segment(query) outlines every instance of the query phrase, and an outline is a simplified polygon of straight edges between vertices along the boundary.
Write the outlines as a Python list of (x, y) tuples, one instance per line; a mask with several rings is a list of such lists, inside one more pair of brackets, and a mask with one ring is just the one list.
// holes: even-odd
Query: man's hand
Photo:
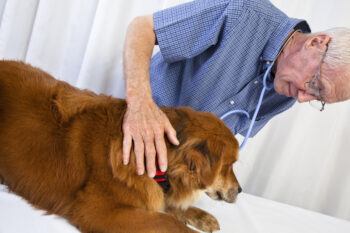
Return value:
[(175, 145), (179, 144), (176, 136), (176, 132), (167, 117), (151, 99), (147, 100), (143, 100), (131, 102), (128, 102), (127, 110), (124, 117), (123, 126), (123, 132), (124, 136), (123, 141), (123, 163), (128, 165), (132, 143), (134, 144), (134, 151), (136, 156), (137, 174), (142, 175), (145, 170), (144, 161), (146, 157), (147, 174), (151, 177), (155, 177), (156, 167), (156, 154), (161, 171), (166, 171), (167, 167), (167, 150), (164, 137), (165, 132), (170, 142)]
[(146, 162), (147, 172), (150, 177), (154, 177), (156, 170), (156, 154), (159, 166), (162, 171), (167, 170), (167, 150), (164, 138), (164, 132), (171, 143), (178, 145), (179, 143), (176, 137), (176, 132), (169, 121), (167, 117), (157, 106), (153, 101), (151, 92), (149, 70), (152, 53), (156, 40), (156, 36), (153, 29), (153, 19), (152, 15), (136, 17), (128, 27), (126, 39), (124, 47), (124, 59), (123, 61), (124, 75), (126, 82), (126, 92), (127, 110), (124, 117), (123, 124), (123, 131), (124, 135), (123, 142), (123, 160), (124, 164), (128, 164), (132, 145), (133, 144), (136, 157), (137, 173), (142, 175), (145, 169), (144, 162), (146, 156)]

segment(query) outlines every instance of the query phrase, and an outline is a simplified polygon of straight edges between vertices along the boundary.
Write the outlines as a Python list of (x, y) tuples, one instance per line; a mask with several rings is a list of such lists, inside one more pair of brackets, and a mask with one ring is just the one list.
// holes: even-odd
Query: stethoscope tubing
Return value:
[[(245, 146), (248, 140), (255, 122), (262, 103), (263, 98), (266, 90), (270, 90), (271, 88), (272, 87), (268, 87), (266, 82), (267, 80), (268, 75), (270, 72), (274, 64), (274, 62), (272, 62), (267, 69), (264, 74), (263, 79), (263, 88), (260, 94), (258, 102), (251, 121), (247, 132), (245, 137), (243, 141), (240, 146), (240, 150), (242, 150)], [(247, 111), (240, 109), (236, 110), (232, 110), (227, 112), (220, 117), (221, 120), (223, 120), (229, 116), (235, 114), (242, 114), (246, 116), (249, 120), (250, 116), (249, 113)]]

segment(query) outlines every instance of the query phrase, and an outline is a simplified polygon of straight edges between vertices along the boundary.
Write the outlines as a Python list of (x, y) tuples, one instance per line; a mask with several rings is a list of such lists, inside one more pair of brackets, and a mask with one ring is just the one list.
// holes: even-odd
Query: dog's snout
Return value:
[(235, 201), (237, 197), (238, 193), (242, 192), (242, 189), (239, 185), (238, 187), (234, 187), (230, 188), (227, 190), (214, 190), (206, 192), (207, 195), (213, 199), (218, 200), (222, 200), (226, 202), (231, 203), (235, 202)]
[(227, 189), (212, 189), (207, 191), (206, 194), (210, 197), (215, 200), (221, 200), (226, 202), (231, 203), (235, 202), (236, 199), (238, 194), (242, 192), (242, 189), (240, 185), (236, 185), (238, 186), (234, 186)]

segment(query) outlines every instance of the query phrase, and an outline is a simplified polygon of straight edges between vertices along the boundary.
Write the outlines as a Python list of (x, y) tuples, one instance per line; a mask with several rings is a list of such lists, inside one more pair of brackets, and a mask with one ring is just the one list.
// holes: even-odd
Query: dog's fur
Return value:
[(157, 183), (146, 175), (138, 176), (136, 172), (135, 157), (132, 151), (130, 165), (122, 165), (122, 122), (126, 107), (125, 101), (75, 88), (64, 82), (56, 80), (48, 74), (38, 69), (20, 62), (10, 61), (0, 61), (0, 179), (13, 192), (23, 197), (34, 206), (65, 218), (83, 232), (97, 232), (101, 233), (120, 232), (144, 233), (151, 232), (196, 232), (185, 225), (190, 224), (202, 230), (209, 232), (219, 229), (219, 225), (213, 216), (200, 209), (189, 207), (199, 192), (204, 191), (212, 198), (233, 202), (240, 188), (232, 170), (232, 164), (237, 160), (238, 143), (228, 128), (212, 114), (196, 112), (188, 108), (162, 108), (179, 134), (180, 146), (174, 146), (167, 142), (169, 164), (167, 173), (171, 188), (166, 194)]

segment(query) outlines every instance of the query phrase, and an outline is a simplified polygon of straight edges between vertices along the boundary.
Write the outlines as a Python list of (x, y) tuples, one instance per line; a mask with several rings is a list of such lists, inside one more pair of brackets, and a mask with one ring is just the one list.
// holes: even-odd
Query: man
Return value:
[[(124, 118), (123, 129), (124, 134), (123, 149), (124, 164), (128, 164), (131, 147), (133, 142), (137, 164), (138, 174), (144, 174), (144, 158), (149, 177), (155, 176), (156, 158), (161, 170), (165, 172), (167, 164), (166, 149), (164, 138), (164, 132), (172, 144), (179, 145), (175, 131), (167, 118), (158, 106), (190, 106), (196, 110), (212, 112), (220, 117), (225, 117), (226, 124), (235, 133), (249, 136), (253, 136), (275, 115), (290, 108), (296, 101), (303, 102), (317, 100), (320, 104), (320, 110), (324, 109), (324, 104), (343, 101), (350, 98), (350, 30), (345, 28), (333, 29), (323, 32), (310, 34), (310, 28), (305, 21), (288, 17), (267, 0), (217, 0), (213, 1), (195, 1), (158, 12), (151, 16), (137, 17), (129, 26), (125, 43), (124, 60), (124, 73), (126, 80), (126, 97), (128, 108)], [(160, 52), (151, 59), (153, 47), (159, 44)], [(260, 95), (263, 95), (262, 102), (258, 104)]]

